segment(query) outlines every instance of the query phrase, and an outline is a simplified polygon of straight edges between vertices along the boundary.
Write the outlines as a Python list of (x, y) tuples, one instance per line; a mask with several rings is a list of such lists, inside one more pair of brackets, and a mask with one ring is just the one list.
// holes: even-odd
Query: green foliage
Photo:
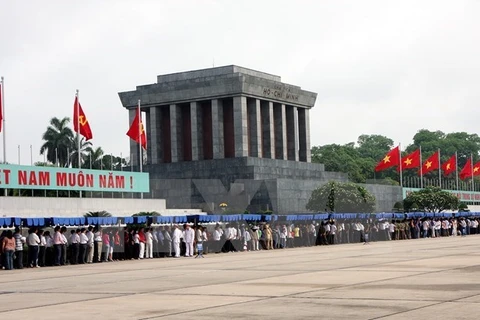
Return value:
[(371, 194), (365, 188), (354, 183), (343, 183), (332, 181), (314, 190), (306, 207), (309, 210), (318, 212), (329, 211), (340, 213), (367, 213), (375, 211), (375, 197)]
[(73, 132), (69, 126), (70, 119), (67, 117), (60, 119), (55, 117), (50, 120), (50, 124), (45, 132), (41, 138), (45, 141), (40, 150), (40, 154), (42, 155), (46, 152), (46, 157), (48, 161), (52, 163), (57, 164), (62, 167), (66, 167), (69, 157), (68, 150), (72, 143), (74, 136)]
[(398, 201), (397, 203), (396, 201), (393, 207), (393, 211), (395, 212), (399, 212), (398, 213), (404, 212), (403, 201)]
[(93, 212), (91, 211), (85, 214), (84, 213), (84, 217), (110, 217), (113, 216), (109, 213), (105, 211), (97, 211)]
[(159, 213), (155, 211), (150, 211), (152, 212), (139, 212), (135, 214), (132, 215), (132, 217), (141, 216), (160, 216), (160, 214)]
[[(399, 185), (399, 175), (395, 168), (375, 173), (374, 168), (386, 153), (394, 147), (394, 143), (392, 139), (381, 135), (369, 135), (365, 134), (358, 137), (356, 144), (352, 142), (343, 145), (333, 144), (321, 146), (314, 146), (311, 151), (312, 157), (312, 162), (324, 163), (326, 171), (333, 171), (342, 172), (348, 174), (349, 180), (358, 183), (364, 183), (368, 180), (375, 179), (375, 183), (382, 184)], [(473, 153), (474, 162), (480, 160), (479, 156), (480, 150), (480, 137), (476, 134), (471, 134), (464, 132), (445, 133), (441, 131), (430, 131), (423, 128), (414, 135), (412, 144), (408, 145), (403, 155), (411, 152), (421, 146), (423, 161), (439, 149), (441, 150), (441, 161), (444, 162), (453, 155), (457, 150), (458, 154), (459, 168), (462, 168), (469, 157)], [(418, 177), (418, 170), (403, 170), (404, 177)], [(426, 178), (438, 178), (438, 171), (435, 170), (425, 175)]]
[[(421, 129), (413, 136), (413, 143), (407, 147), (404, 153), (405, 154), (412, 152), (420, 146), (422, 147), (422, 156), (425, 160), (439, 149), (441, 150), (441, 161), (444, 162), (457, 152), (458, 154), (458, 167), (462, 169), (470, 155), (473, 155), (474, 162), (478, 161), (480, 149), (480, 137), (476, 134), (471, 134), (464, 132), (445, 133), (441, 131), (430, 131), (425, 129)], [(406, 170), (404, 173), (405, 176), (416, 176), (417, 172), (414, 170)], [(436, 178), (439, 172), (435, 171), (430, 173), (426, 174), (426, 178), (431, 177)]]
[(417, 210), (429, 212), (441, 212), (445, 210), (457, 210), (459, 206), (459, 199), (453, 194), (449, 192), (441, 190), (439, 187), (434, 187), (430, 186), (420, 190), (411, 193), (403, 200), (405, 211), (415, 211)]
[(458, 211), (463, 212), (469, 211), (468, 205), (465, 203), (461, 202), (458, 207)]

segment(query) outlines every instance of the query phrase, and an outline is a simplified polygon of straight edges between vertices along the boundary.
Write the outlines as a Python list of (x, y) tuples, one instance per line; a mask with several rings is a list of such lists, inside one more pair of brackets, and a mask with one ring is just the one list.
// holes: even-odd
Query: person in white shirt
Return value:
[(335, 239), (337, 228), (333, 220), (332, 222), (331, 220), (330, 225), (329, 242), (330, 246), (331, 245), (335, 244)]
[(392, 221), (393, 222), (389, 223), (389, 227), (390, 239), (392, 240), (396, 240), (395, 234), (395, 230), (396, 226), (394, 222)]
[(223, 230), (220, 227), (218, 223), (215, 227), (215, 230), (214, 230), (212, 235), (213, 239), (213, 249), (215, 253), (217, 253), (221, 252), (222, 247), (221, 240), (223, 234)]
[(428, 219), (425, 219), (422, 223), (423, 238), (427, 238), (428, 234), (429, 227), (430, 223)]
[(88, 240), (87, 241), (87, 250), (86, 257), (87, 255), (86, 262), (89, 263), (93, 263), (94, 251), (94, 233), (92, 232), (93, 228), (93, 226), (89, 226), (87, 231), (86, 234)]
[(195, 233), (193, 229), (187, 223), (185, 230), (184, 229), (184, 234), (183, 236), (186, 247), (185, 257), (193, 257), (193, 246), (195, 235)]
[(145, 233), (146, 243), (146, 254), (145, 258), (148, 259), (152, 259), (153, 257), (153, 239), (152, 230), (151, 228), (147, 228)]
[(179, 258), (180, 256), (180, 242), (183, 235), (182, 236), (182, 232), (178, 227), (178, 225), (175, 225), (172, 234), (172, 242), (175, 255), (175, 258)]
[(100, 226), (98, 229), (94, 231), (94, 250), (96, 254), (95, 261), (96, 262), (101, 262), (102, 249), (103, 245), (103, 234), (102, 229)]
[(86, 262), (86, 256), (88, 244), (88, 238), (86, 234), (86, 228), (82, 228), (80, 231), (79, 238), (80, 247), (79, 248), (79, 254), (78, 263), (81, 264), (85, 264)]
[(71, 253), (70, 259), (70, 263), (73, 265), (77, 264), (79, 255), (80, 239), (80, 229), (76, 229), (78, 230), (72, 230), (72, 233), (70, 239), (70, 255)]
[(38, 247), (40, 243), (40, 240), (37, 234), (38, 230), (37, 228), (33, 228), (29, 230), (29, 234), (26, 240), (28, 247), (28, 266), (33, 268), (34, 267), (39, 267), (37, 263), (38, 257)]
[(282, 225), (280, 229), (280, 236), (279, 234), (280, 240), (280, 248), (286, 248), (286, 244), (287, 234), (288, 233), (286, 225)]
[(43, 267), (45, 266), (46, 248), (46, 239), (44, 235), (44, 230), (40, 230), (39, 229), (38, 234), (40, 241), (39, 247), (38, 262), (37, 264), (41, 267)]

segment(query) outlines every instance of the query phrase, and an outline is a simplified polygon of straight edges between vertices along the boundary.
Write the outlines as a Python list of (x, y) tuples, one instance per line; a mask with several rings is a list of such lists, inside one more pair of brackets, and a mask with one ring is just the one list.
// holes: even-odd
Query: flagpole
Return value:
[[(67, 168), (70, 168), (70, 160), (71, 162), (70, 155), (70, 151), (68, 147), (67, 148)], [(70, 188), (68, 191), (68, 196), (70, 199)], [(73, 165), (72, 166), (73, 168)]]
[(459, 183), (458, 166), (458, 154), (456, 150), (455, 152), (455, 164), (456, 180), (456, 188), (458, 192), (459, 189)]
[(474, 170), (473, 158), (473, 154), (471, 154), (471, 177), (472, 191), (472, 195), (473, 197), (474, 187), (474, 174), (473, 170)]
[[(55, 167), (58, 167), (59, 166), (58, 161), (58, 148), (55, 148)], [(59, 193), (58, 188), (56, 191), (56, 196), (58, 199)]]
[[(44, 166), (47, 166), (46, 153), (44, 152), (43, 156), (44, 154)], [(47, 197), (47, 191), (45, 188), (44, 193), (44, 197)]]
[[(141, 101), (139, 98), (138, 103), (138, 114), (139, 120), (138, 124), (139, 138), (139, 168), (140, 172), (143, 172), (143, 164), (142, 145), (142, 133), (141, 126), (140, 124), (142, 123), (141, 114), (140, 104), (141, 106)], [(141, 198), (142, 200), (143, 198), (143, 193), (140, 194)]]
[[(101, 164), (100, 162), (101, 166), (100, 170), (103, 170), (103, 154), (100, 160)], [(101, 197), (102, 199), (104, 194), (103, 191), (101, 191)]]
[[(131, 153), (130, 158), (130, 167), (132, 173), (133, 171), (133, 159), (134, 155), (135, 154)], [(134, 194), (132, 191), (131, 194), (132, 199), (134, 198)]]
[[(6, 154), (6, 139), (5, 126), (6, 122), (5, 115), (5, 107), (4, 100), (5, 102), (4, 95), (4, 79), (3, 75), (0, 79), (0, 83), (1, 87), (0, 86), (1, 93), (1, 98), (0, 105), (2, 106), (2, 110), (0, 110), (1, 113), (2, 111), (2, 118), (3, 148), (3, 161), (6, 165), (7, 161)], [(8, 196), (8, 190), (4, 188), (4, 196)]]
[[(120, 169), (123, 173), (123, 155), (121, 151), (120, 156)], [(121, 193), (121, 197), (124, 198), (124, 195), (122, 191)]]
[(401, 149), (401, 145), (400, 142), (398, 147), (399, 149), (399, 160), (400, 176), (400, 185), (403, 189), (403, 182), (402, 161)]
[[(81, 147), (80, 140), (80, 112), (79, 91), (77, 88), (76, 93), (76, 99), (77, 103), (75, 107), (76, 108), (77, 118), (77, 145), (78, 151), (77, 149), (78, 163), (78, 168), (80, 171), (81, 167), (81, 160), (80, 151)], [(79, 198), (82, 198), (82, 192), (80, 189), (79, 194)]]
[(440, 148), (438, 148), (438, 164), (439, 170), (438, 168), (439, 183), (439, 187), (442, 188), (441, 170), (441, 163), (440, 156), (441, 158)]
[(423, 147), (419, 146), (420, 154), (420, 188), (424, 189), (423, 188), (423, 169), (422, 152), (422, 148)]
[[(34, 146), (30, 145), (30, 154), (31, 166), (33, 166), (33, 147)], [(31, 190), (32, 196), (33, 197), (34, 195), (34, 189)]]
[[(90, 150), (89, 157), (89, 167), (91, 171), (92, 169), (92, 155)], [(93, 198), (93, 191), (90, 191), (90, 193), (91, 197), (89, 198)]]
[[(110, 171), (113, 173), (114, 168), (113, 163), (113, 155), (111, 152), (110, 157), (110, 163), (111, 161)], [(114, 192), (111, 193), (113, 199), (114, 196)]]

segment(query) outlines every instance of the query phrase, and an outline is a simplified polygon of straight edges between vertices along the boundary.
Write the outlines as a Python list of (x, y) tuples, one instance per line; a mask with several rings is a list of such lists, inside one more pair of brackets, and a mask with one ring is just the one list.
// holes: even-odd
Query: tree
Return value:
[(113, 216), (109, 213), (105, 211), (97, 211), (93, 212), (91, 211), (85, 214), (84, 213), (84, 217), (110, 217)]
[(96, 149), (90, 148), (88, 151), (87, 159), (84, 166), (86, 168), (99, 169), (99, 171), (102, 167), (102, 160), (104, 153), (103, 149), (100, 147), (94, 148)]
[[(80, 162), (82, 167), (84, 167), (89, 161), (89, 153), (92, 148), (92, 144), (90, 141), (86, 141), (84, 137), (81, 137), (80, 142)], [(69, 148), (70, 153), (69, 157), (70, 163), (71, 164), (73, 168), (78, 168), (78, 144), (77, 140), (78, 134), (75, 134), (75, 137), (71, 140), (71, 144)]]
[(393, 144), (394, 144), (393, 140), (387, 137), (380, 135), (368, 135), (364, 134), (364, 135), (359, 136), (357, 140), (358, 148), (357, 147), (358, 152), (362, 158), (368, 158), (373, 159), (377, 161), (381, 159), (389, 150), (393, 148)]
[(150, 211), (152, 212), (139, 212), (132, 215), (132, 217), (141, 216), (161, 216), (161, 214), (159, 214), (159, 213), (155, 211)]
[[(40, 153), (42, 156), (46, 152), (46, 157), (49, 162), (53, 163), (62, 167), (66, 167), (68, 160), (68, 149), (70, 148), (73, 137), (73, 132), (68, 126), (70, 119), (67, 117), (60, 119), (55, 117), (50, 120), (50, 124), (45, 132), (41, 138), (46, 142), (41, 146)], [(56, 162), (58, 157), (58, 163)]]
[(355, 149), (353, 143), (343, 145), (332, 144), (319, 147), (312, 147), (312, 162), (323, 163), (326, 171), (343, 172), (348, 174), (350, 180), (356, 182), (365, 182), (365, 178), (357, 161), (360, 157), (358, 153)]
[(449, 192), (443, 190), (438, 187), (429, 186), (423, 189), (411, 193), (405, 198), (403, 202), (405, 211), (420, 210), (418, 211), (434, 212), (438, 213), (447, 210), (457, 210), (459, 206), (459, 199), (453, 194)]
[(332, 181), (314, 190), (306, 206), (308, 210), (319, 212), (330, 211), (340, 213), (367, 213), (375, 211), (375, 197), (371, 194), (363, 187), (353, 183), (343, 183)]

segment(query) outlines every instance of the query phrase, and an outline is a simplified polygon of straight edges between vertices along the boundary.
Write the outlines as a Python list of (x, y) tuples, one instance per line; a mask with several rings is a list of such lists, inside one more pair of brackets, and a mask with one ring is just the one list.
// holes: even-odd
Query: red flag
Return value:
[(141, 119), (140, 108), (137, 108), (137, 112), (135, 117), (126, 135), (130, 137), (130, 138), (138, 143), (140, 143), (143, 148), (146, 149), (147, 143), (147, 139), (143, 124)]
[(451, 158), (442, 164), (442, 171), (443, 171), (445, 176), (447, 176), (451, 174), (453, 172), (455, 172), (457, 166), (456, 161), (456, 157), (454, 154)]
[(466, 163), (464, 167), (461, 171), (459, 177), (463, 180), (467, 178), (471, 178), (472, 176), (472, 163), (470, 158), (469, 158)]
[(3, 119), (3, 95), (2, 97), (3, 89), (3, 77), (2, 80), (0, 83), (0, 132), (2, 131)]
[(477, 176), (480, 175), (480, 162), (477, 162), (473, 167), (473, 176)]
[(437, 151), (424, 162), (422, 166), (422, 173), (425, 174), (432, 171), (439, 169), (439, 152)]
[[(416, 150), (410, 154), (402, 158), (401, 162), (402, 166), (402, 170), (408, 169), (415, 168), (420, 166), (420, 149), (418, 149)], [(397, 168), (397, 171), (401, 170), (399, 169), (401, 168)]]
[(398, 146), (388, 152), (383, 159), (379, 162), (375, 168), (375, 171), (381, 171), (397, 165), (399, 164), (400, 154), (399, 148)]
[[(78, 97), (75, 97), (74, 106), (74, 115), (73, 119), (74, 125), (74, 131), (79, 133), (85, 137), (86, 141), (87, 141), (93, 138), (93, 135), (88, 121), (78, 100)], [(79, 130), (78, 125), (80, 125), (80, 129)]]

